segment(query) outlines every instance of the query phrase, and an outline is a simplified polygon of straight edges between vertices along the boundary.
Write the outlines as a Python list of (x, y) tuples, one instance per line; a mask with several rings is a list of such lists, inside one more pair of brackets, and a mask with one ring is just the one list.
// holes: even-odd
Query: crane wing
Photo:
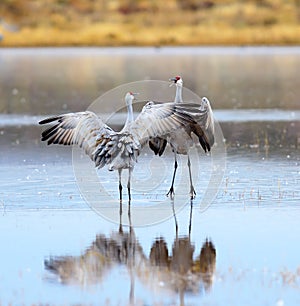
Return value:
[(209, 100), (205, 97), (203, 97), (201, 102), (200, 111), (199, 113), (195, 114), (194, 118), (199, 126), (201, 126), (201, 127), (205, 134), (208, 140), (210, 147), (212, 147), (214, 143), (214, 136), (215, 132), (214, 123), (214, 118), (213, 114)]
[(157, 155), (161, 156), (163, 153), (166, 147), (167, 143), (167, 139), (158, 137), (156, 137), (149, 140), (149, 146), (152, 151)]
[[(148, 140), (157, 137), (167, 137), (169, 133), (179, 128), (186, 127), (188, 128), (189, 123), (197, 124), (188, 113), (184, 107), (179, 107), (173, 102), (156, 104), (153, 102), (148, 102), (144, 107), (142, 111), (135, 120), (127, 125), (125, 125), (121, 132), (116, 132), (106, 136), (100, 137), (97, 142), (97, 148), (95, 152), (95, 165), (100, 168), (109, 163), (109, 169), (112, 170), (123, 168), (132, 168), (136, 161), (142, 147)], [(195, 104), (193, 106), (199, 109), (199, 105)], [(192, 106), (187, 106), (188, 111)]]
[(203, 98), (201, 104), (201, 105), (193, 103), (180, 103), (179, 107), (190, 115), (196, 123), (191, 123), (190, 125), (191, 131), (195, 133), (198, 136), (199, 142), (205, 152), (210, 151), (210, 150), (214, 143), (214, 119), (212, 110), (209, 102), (207, 98)]
[[(191, 136), (191, 132), (195, 133), (198, 137), (199, 141), (205, 152), (210, 150), (210, 146), (203, 127), (197, 123), (196, 118), (204, 116), (206, 110), (201, 110), (199, 104), (193, 103), (176, 103), (172, 102), (162, 103), (157, 103), (149, 102), (144, 107), (140, 114), (132, 124), (128, 127), (129, 131), (137, 137), (142, 145), (147, 141), (158, 137), (162, 138), (166, 138), (172, 133), (176, 133), (176, 130), (183, 129), (187, 132), (187, 137)], [(159, 153), (162, 154), (164, 150), (166, 143), (162, 141), (159, 141), (159, 146), (157, 145), (158, 152), (160, 145), (161, 148)], [(151, 145), (155, 146), (154, 141)]]
[(97, 141), (99, 137), (113, 133), (113, 130), (105, 124), (103, 122), (95, 113), (88, 111), (84, 111), (86, 112), (81, 112), (65, 114), (52, 117), (45, 119), (39, 122), (39, 124), (46, 124), (50, 123), (55, 122), (54, 126), (47, 129), (42, 133), (42, 141), (47, 141), (48, 145), (52, 144), (73, 145), (75, 144), (84, 149), (86, 154), (94, 161), (94, 152), (97, 146)]
[(192, 122), (196, 123), (195, 122), (185, 109), (183, 109), (176, 104), (172, 102), (168, 103), (160, 103), (148, 102), (143, 108), (142, 112), (138, 116), (126, 129), (132, 134), (143, 144), (147, 141), (152, 138), (159, 137), (166, 137), (169, 133), (187, 125)]

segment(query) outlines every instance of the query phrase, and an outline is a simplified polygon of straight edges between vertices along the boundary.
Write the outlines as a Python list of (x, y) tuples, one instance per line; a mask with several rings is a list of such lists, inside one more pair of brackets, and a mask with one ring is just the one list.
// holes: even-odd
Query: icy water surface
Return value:
[[(196, 50), (149, 51), (116, 49), (111, 55), (97, 49), (23, 50), (0, 51), (0, 60), (6, 69), (1, 71), (0, 103), (3, 113), (0, 117), (0, 241), (1, 245), (0, 280), (0, 304), (101, 305), (274, 305), (298, 305), (300, 301), (299, 223), (300, 211), (300, 131), (298, 71), (293, 65), (300, 62), (299, 49), (276, 49), (254, 49), (244, 52), (228, 49)], [(145, 62), (150, 59), (161, 61), (169, 68), (177, 61), (176, 71), (163, 75), (162, 79), (180, 73), (187, 75), (192, 61), (201, 67), (208, 65), (215, 67), (214, 74), (205, 76), (208, 86), (204, 88), (194, 80), (190, 86), (188, 77), (185, 83), (187, 87), (196, 86), (199, 95), (210, 93), (213, 80), (223, 74), (226, 82), (214, 87), (213, 94), (220, 97), (215, 114), (222, 128), (227, 147), (226, 170), (217, 195), (209, 208), (204, 213), (199, 211), (199, 200), (202, 194), (200, 186), (195, 200), (191, 203), (187, 196), (184, 208), (176, 215), (163, 222), (147, 227), (136, 227), (133, 210), (142, 199), (144, 205), (152, 204), (152, 198), (133, 190), (131, 210), (123, 209), (116, 224), (105, 220), (91, 209), (81, 196), (73, 173), (71, 148), (48, 147), (40, 142), (41, 127), (36, 124), (46, 114), (81, 110), (88, 106), (100, 91), (115, 87), (123, 78), (117, 76), (127, 66), (132, 80), (152, 76), (150, 67), (147, 75), (131, 65), (136, 60)], [(164, 156), (165, 164), (170, 166), (170, 177), (166, 177), (155, 193), (163, 198), (171, 181), (173, 157), (171, 153)], [(103, 168), (98, 177), (117, 193), (117, 178), (109, 177)], [(260, 74), (252, 74), (252, 63), (266, 61), (268, 67)], [(75, 59), (79, 66), (86, 68), (79, 77), (71, 73)], [(106, 76), (98, 70), (104, 65), (112, 66), (117, 74), (106, 68)], [(128, 215), (133, 216), (130, 227), (121, 225)], [(153, 175), (159, 177), (162, 172), (158, 170)], [(16, 73), (17, 66), (21, 63), (23, 67)], [(234, 97), (242, 104), (235, 104)], [(241, 64), (247, 70), (240, 71)]]
[[(81, 198), (74, 177), (69, 154), (61, 151), (46, 152), (36, 147), (34, 160), (15, 160), (8, 166), (1, 162), (1, 187), (1, 242), (3, 246), (1, 256), (1, 299), (3, 303), (30, 304), (38, 302), (54, 304), (107, 304), (167, 305), (209, 303), (221, 305), (237, 302), (246, 305), (280, 305), (281, 301), (289, 305), (296, 305), (299, 301), (299, 222), (300, 199), (299, 184), (299, 156), (282, 154), (267, 158), (256, 151), (238, 149), (228, 155), (226, 175), (215, 200), (205, 213), (200, 213), (197, 198), (191, 206), (187, 198), (187, 204), (177, 216), (157, 225), (135, 228), (133, 219), (131, 228), (108, 222), (91, 210)], [(142, 195), (133, 194), (133, 210), (135, 200)], [(111, 186), (117, 188), (117, 180)], [(124, 219), (128, 212), (123, 210)]]

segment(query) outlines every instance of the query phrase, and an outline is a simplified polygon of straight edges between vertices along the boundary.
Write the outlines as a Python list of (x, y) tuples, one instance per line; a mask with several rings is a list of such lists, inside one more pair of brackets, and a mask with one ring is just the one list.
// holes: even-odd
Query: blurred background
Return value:
[(162, 1), (154, 0), (26, 0), (1, 0), (0, 7), (0, 14), (1, 22), (0, 29), (2, 46), (117, 46), (127, 45), (152, 46), (177, 45), (291, 45), (300, 43), (300, 0), (168, 0)]
[[(216, 117), (222, 126), (228, 146), (242, 144), (247, 147), (254, 145), (298, 148), (300, 140), (298, 129), (300, 85), (300, 58), (299, 54), (300, 32), (300, 0), (168, 0), (162, 1), (130, 0), (1, 0), (0, 5), (0, 65), (0, 110), (1, 114), (18, 116), (16, 120), (22, 120), (23, 116), (38, 116), (84, 110), (97, 98), (115, 87), (135, 81), (150, 80), (168, 81), (171, 76), (182, 75), (184, 86), (200, 96), (207, 96), (211, 101)], [(115, 101), (108, 101), (109, 109), (102, 110), (109, 112), (116, 106)], [(156, 95), (142, 95), (140, 100), (151, 99)], [(169, 100), (173, 100), (174, 88), (170, 88)], [(35, 129), (38, 140), (39, 131)], [(124, 92), (119, 99), (123, 99)]]

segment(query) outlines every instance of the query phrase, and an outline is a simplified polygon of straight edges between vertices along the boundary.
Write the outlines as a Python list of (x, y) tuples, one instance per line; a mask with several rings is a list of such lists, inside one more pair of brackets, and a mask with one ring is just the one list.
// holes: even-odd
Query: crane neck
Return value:
[(132, 103), (128, 103), (127, 106), (127, 119), (125, 125), (126, 126), (130, 123), (134, 121), (133, 114), (133, 112)]
[(182, 86), (179, 85), (179, 87), (177, 84), (176, 89), (175, 101), (174, 101), (175, 103), (179, 103), (183, 102), (182, 93)]

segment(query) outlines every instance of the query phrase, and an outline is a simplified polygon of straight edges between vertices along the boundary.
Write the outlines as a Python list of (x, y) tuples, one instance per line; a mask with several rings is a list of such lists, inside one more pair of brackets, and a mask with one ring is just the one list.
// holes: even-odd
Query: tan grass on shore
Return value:
[(142, 0), (138, 1), (128, 0), (101, 1), (97, 2), (89, 0), (52, 0), (42, 0), (38, 1), (28, 0), (5, 0), (0, 7), (0, 17), (19, 26), (17, 31), (10, 31), (4, 26), (0, 24), (0, 32), (3, 36), (0, 46), (7, 47), (48, 46), (160, 46), (169, 45), (173, 46), (188, 45), (194, 46), (201, 45), (296, 45), (300, 44), (300, 0), (247, 0), (243, 1), (233, 0), (222, 1), (218, 0), (200, 1), (189, 0), (183, 1), (170, 0), (162, 1), (152, 1)]

